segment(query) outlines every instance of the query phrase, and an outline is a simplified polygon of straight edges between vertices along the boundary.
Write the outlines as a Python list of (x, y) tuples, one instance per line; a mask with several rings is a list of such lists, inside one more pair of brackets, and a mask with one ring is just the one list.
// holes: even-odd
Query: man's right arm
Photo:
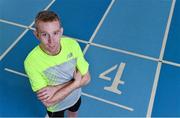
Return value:
[(52, 98), (48, 99), (46, 96), (45, 94), (44, 96), (45, 91), (44, 91), (40, 94), (42, 94), (43, 97), (44, 95), (43, 99), (39, 98), (43, 104), (47, 107), (53, 105), (62, 100), (66, 97), (74, 90), (78, 88), (80, 86), (78, 84), (80, 83), (75, 80), (73, 81), (70, 83), (69, 83), (62, 88), (57, 91)]
[(90, 75), (88, 71), (83, 77), (80, 73), (81, 72), (77, 72), (74, 77), (75, 77), (74, 80), (75, 81), (73, 81), (62, 88), (58, 90), (52, 98), (48, 100), (47, 99), (41, 100), (46, 106), (50, 106), (57, 103), (58, 102), (62, 100), (66, 97), (74, 90), (83, 86), (89, 82), (90, 80)]
[(47, 86), (41, 89), (36, 92), (37, 94), (38, 99), (42, 101), (46, 101), (52, 98), (58, 91), (71, 83), (72, 83), (72, 81), (68, 81), (70, 82), (67, 82), (63, 84), (56, 85), (52, 86)]

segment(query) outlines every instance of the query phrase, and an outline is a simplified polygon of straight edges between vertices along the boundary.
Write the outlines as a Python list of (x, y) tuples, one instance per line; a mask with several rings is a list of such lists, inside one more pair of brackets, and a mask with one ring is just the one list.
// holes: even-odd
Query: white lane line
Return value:
[(6, 20), (0, 19), (0, 23), (1, 22), (15, 26), (27, 29), (35, 30), (35, 28), (29, 27), (28, 26), (17, 23)]
[(142, 58), (154, 61), (159, 61), (159, 59), (156, 59), (156, 58), (144, 55), (132, 52), (131, 52), (124, 50), (119, 49), (107, 46), (101, 45), (102, 44), (91, 43), (91, 45), (102, 48), (114, 51), (119, 52), (130, 55)]
[[(162, 64), (162, 62), (164, 62), (166, 61), (163, 61), (163, 58), (166, 45), (169, 31), (170, 26), (172, 17), (173, 15), (175, 5), (176, 1), (177, 0), (173, 0), (172, 3), (168, 19), (166, 29), (163, 40), (163, 42), (159, 58), (159, 60), (156, 72), (153, 86), (150, 99), (147, 113), (146, 117), (151, 117), (153, 106), (155, 97), (158, 84), (160, 73), (161, 68)], [(167, 60), (166, 62), (167, 63)]]
[(49, 6), (45, 6), (47, 7), (43, 10), (48, 10), (56, 0), (52, 0), (48, 5)]
[[(0, 61), (9, 53), (7, 52), (11, 52), (10, 51), (20, 40), (27, 32), (29, 29), (25, 29), (21, 35), (19, 36), (18, 37), (10, 46), (6, 49), (0, 57)], [(30, 25), (31, 26), (32, 26), (34, 22)]]
[(167, 23), (165, 32), (164, 36), (161, 50), (159, 58), (160, 60), (164, 60), (163, 59), (164, 54), (167, 41), (170, 27), (171, 22), (174, 11), (176, 0), (172, 0), (172, 3), (169, 15)]
[(29, 77), (25, 74), (11, 69), (7, 68), (4, 69), (4, 70), (14, 74), (19, 75), (24, 77), (28, 77), (27, 78)]
[(150, 60), (158, 62), (159, 60), (159, 59), (152, 57), (140, 54), (128, 51), (119, 49), (117, 48), (110, 47), (108, 46), (95, 43), (90, 42), (83, 40), (71, 37), (63, 35), (63, 36), (71, 38), (73, 38), (73, 39), (78, 41), (79, 42), (92, 45), (93, 46), (101, 48), (106, 49), (113, 51), (122, 53), (134, 56), (141, 58)]
[[(99, 44), (95, 43), (91, 43), (82, 39), (79, 39), (72, 37), (64, 35), (62, 36), (64, 37), (68, 37), (78, 41), (79, 42), (86, 44), (88, 44), (92, 45), (96, 47), (101, 47), (99, 48), (107, 49), (109, 50), (118, 52), (134, 56), (141, 58), (147, 59), (150, 60), (155, 61), (159, 62), (157, 61), (162, 61), (162, 63), (167, 64), (178, 67), (180, 67), (180, 64), (173, 62), (164, 60), (160, 60), (155, 58), (144, 55), (143, 55), (136, 53), (128, 51), (121, 49), (123, 50), (115, 48)], [(20, 27), (29, 29), (34, 30), (35, 30), (35, 28), (24, 25), (9, 21), (0, 19), (0, 22), (2, 22), (13, 25)]]
[[(29, 28), (33, 26), (34, 22), (34, 20), (28, 27), (28, 29), (25, 29), (22, 33), (22, 35), (21, 33), (19, 37), (18, 35), (18, 38), (5, 50), (1, 56), (0, 54), (0, 62), (11, 50), (20, 40), (29, 30)], [(44, 10), (47, 10), (55, 1), (56, 0), (52, 0)], [(13, 24), (16, 25), (18, 24)], [(9, 23), (10, 23), (10, 22), (9, 21)], [(21, 24), (21, 26), (22, 26), (22, 25)]]
[(97, 33), (100, 28), (106, 17), (113, 5), (115, 1), (116, 0), (112, 0), (106, 11), (103, 16), (95, 30), (89, 41), (90, 43), (90, 44), (87, 44), (83, 51), (84, 55), (86, 53), (90, 45), (93, 40), (95, 37)]
[(148, 108), (147, 112), (146, 117), (151, 117), (153, 107), (154, 101), (155, 96), (158, 83), (159, 79), (160, 72), (162, 63), (160, 62), (159, 61), (157, 67), (154, 81), (151, 93), (151, 95)]
[(170, 61), (162, 60), (162, 63), (174, 66), (179, 67), (180, 67), (180, 64), (179, 63), (175, 63)]
[[(97, 97), (94, 96), (83, 92), (82, 95), (86, 96), (87, 97), (92, 98), (99, 101), (112, 105), (117, 107), (122, 108), (129, 111), (134, 111), (134, 109), (126, 106), (124, 105), (118, 104), (114, 102), (109, 101), (101, 98)], [(5, 68), (4, 70), (14, 74), (28, 78), (29, 77), (25, 74), (14, 70), (13, 69)]]
[(83, 91), (82, 94), (83, 95), (90, 98), (103, 102), (117, 107), (122, 108), (129, 111), (134, 111), (134, 109), (130, 107), (124, 106), (126, 105), (117, 104), (117, 103), (106, 100), (92, 95), (84, 93)]

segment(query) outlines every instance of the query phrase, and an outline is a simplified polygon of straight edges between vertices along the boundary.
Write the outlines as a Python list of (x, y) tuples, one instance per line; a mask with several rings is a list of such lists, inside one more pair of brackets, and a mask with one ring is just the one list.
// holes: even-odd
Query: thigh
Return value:
[(75, 104), (76, 105), (71, 106), (73, 107), (68, 108), (69, 111), (74, 112), (78, 111), (79, 108), (81, 104), (81, 96), (79, 99)]

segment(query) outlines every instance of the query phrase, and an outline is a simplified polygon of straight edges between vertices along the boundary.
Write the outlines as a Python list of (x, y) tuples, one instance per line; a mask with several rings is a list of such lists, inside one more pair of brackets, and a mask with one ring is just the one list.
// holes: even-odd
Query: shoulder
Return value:
[(37, 59), (34, 57), (37, 57), (38, 50), (38, 46), (36, 46), (27, 56), (25, 60), (24, 59), (24, 64), (25, 66), (30, 64), (31, 63), (32, 65), (32, 61), (33, 62)]
[(61, 40), (61, 44), (65, 46), (71, 47), (71, 48), (78, 45), (78, 42), (74, 39), (67, 37), (63, 37)]

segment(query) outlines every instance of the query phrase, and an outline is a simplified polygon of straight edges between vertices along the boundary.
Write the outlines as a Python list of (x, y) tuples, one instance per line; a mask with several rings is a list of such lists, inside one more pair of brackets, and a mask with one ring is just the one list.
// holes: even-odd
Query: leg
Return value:
[(68, 110), (67, 112), (67, 116), (70, 118), (73, 118), (71, 117), (76, 118), (77, 118), (78, 114), (78, 112), (72, 112)]
[(66, 110), (69, 110), (67, 112), (67, 116), (70, 117), (77, 117), (78, 115), (78, 110), (80, 106), (81, 102), (81, 98), (78, 98), (80, 99), (76, 102), (78, 103), (74, 103), (76, 104)]

